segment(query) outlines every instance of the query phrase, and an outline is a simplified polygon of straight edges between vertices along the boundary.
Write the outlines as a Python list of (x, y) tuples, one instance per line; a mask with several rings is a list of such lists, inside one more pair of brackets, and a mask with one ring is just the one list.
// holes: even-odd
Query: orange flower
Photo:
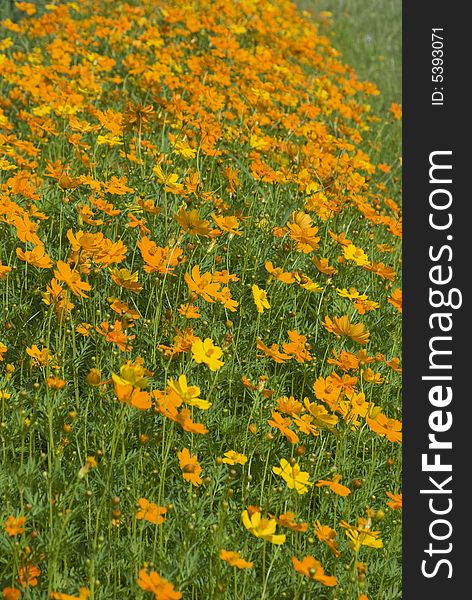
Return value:
[(178, 452), (178, 456), (180, 467), (182, 471), (183, 477), (186, 481), (190, 481), (194, 486), (198, 486), (202, 484), (202, 480), (200, 476), (202, 469), (199, 463), (196, 455), (192, 456), (187, 448), (185, 448)]
[(178, 309), (179, 314), (188, 319), (198, 319), (201, 317), (200, 312), (198, 307), (193, 305), (187, 304), (182, 304)]
[(18, 572), (18, 581), (23, 588), (30, 587), (35, 587), (38, 582), (38, 578), (41, 574), (41, 570), (35, 565), (30, 563), (26, 563), (25, 565), (19, 567)]
[(388, 298), (388, 302), (392, 304), (401, 314), (402, 310), (402, 290), (397, 288), (398, 289), (393, 290), (392, 295)]
[(150, 502), (144, 498), (139, 498), (138, 504), (140, 508), (136, 514), (136, 518), (139, 520), (145, 520), (158, 525), (163, 523), (166, 519), (162, 516), (167, 513), (167, 508), (159, 506), (154, 503)]
[(272, 412), (272, 419), (268, 420), (268, 424), (278, 429), (284, 437), (286, 437), (290, 443), (298, 443), (299, 439), (296, 433), (292, 431), (289, 427), (292, 423), (291, 418), (284, 418), (277, 412)]
[(349, 495), (352, 492), (349, 488), (339, 483), (342, 477), (338, 474), (334, 474), (332, 480), (319, 480), (316, 484), (317, 487), (321, 487), (325, 486), (330, 488), (336, 494), (344, 497)]
[(114, 390), (118, 400), (140, 410), (148, 410), (152, 405), (151, 397), (149, 392), (135, 388), (130, 385), (121, 385), (115, 384)]
[(23, 534), (25, 530), (24, 526), (26, 522), (26, 517), (22, 516), (18, 517), (11, 516), (6, 519), (4, 523), (5, 531), (8, 535), (13, 536), (19, 535)]
[(139, 571), (139, 576), (137, 582), (138, 585), (142, 590), (154, 593), (155, 600), (179, 600), (182, 598), (182, 594), (174, 589), (174, 586), (167, 580), (161, 577), (157, 572), (153, 571), (148, 573), (144, 568)]
[(114, 268), (110, 270), (111, 277), (114, 282), (121, 287), (135, 293), (138, 293), (142, 291), (143, 287), (138, 280), (138, 272), (132, 273), (126, 268), (118, 269), (119, 268)]
[(254, 563), (246, 561), (242, 559), (239, 552), (229, 551), (222, 549), (220, 551), (220, 559), (226, 562), (232, 566), (240, 569), (244, 569), (252, 567)]
[(290, 510), (285, 513), (280, 515), (279, 517), (269, 514), (269, 516), (275, 518), (276, 522), (281, 526), (289, 529), (293, 531), (301, 532), (303, 533), (307, 531), (308, 527), (308, 523), (305, 522), (301, 523), (296, 523), (294, 519), (295, 519), (295, 513), (291, 512)]
[(331, 410), (337, 410), (342, 390), (342, 387), (337, 384), (330, 375), (326, 378), (320, 377), (313, 383), (313, 390), (316, 398), (328, 404)]
[(140, 250), (142, 257), (145, 262), (144, 270), (148, 273), (158, 273), (162, 275), (173, 274), (174, 268), (184, 260), (183, 251), (179, 246), (173, 247), (167, 247), (163, 248), (158, 246), (147, 237), (144, 237), (138, 241), (138, 246)]
[(288, 335), (291, 341), (290, 343), (283, 343), (282, 347), (285, 353), (293, 356), (297, 362), (302, 363), (312, 360), (312, 356), (311, 356), (307, 347), (307, 340), (306, 336), (299, 334), (296, 330), (292, 331), (288, 330)]
[(57, 261), (57, 268), (54, 272), (55, 278), (59, 281), (65, 282), (74, 294), (79, 297), (88, 298), (87, 294), (84, 293), (91, 290), (91, 285), (81, 280), (79, 273), (77, 271), (73, 271), (68, 264), (62, 261)]
[(221, 284), (213, 282), (212, 274), (206, 273), (200, 276), (200, 270), (198, 265), (195, 265), (192, 269), (191, 275), (186, 273), (184, 277), (190, 291), (200, 296), (205, 300), (210, 303), (214, 302), (218, 294)]
[(17, 248), (16, 251), (17, 256), (22, 260), (33, 266), (46, 269), (52, 267), (53, 263), (50, 258), (46, 253), (43, 245), (39, 245), (34, 247), (32, 251), (24, 251), (20, 248)]
[(127, 303), (120, 300), (116, 298), (110, 298), (110, 297), (106, 299), (110, 305), (110, 308), (120, 316), (125, 319), (129, 321), (134, 321), (139, 320), (140, 316), (139, 312), (129, 307)]
[(347, 337), (360, 344), (366, 344), (369, 339), (370, 333), (366, 331), (364, 325), (360, 323), (355, 324), (350, 321), (348, 316), (345, 315), (341, 317), (334, 317), (334, 321), (328, 316), (326, 316), (323, 325), (328, 331), (339, 337)]
[(264, 344), (260, 338), (257, 338), (257, 349), (263, 351), (265, 356), (273, 359), (277, 363), (283, 363), (291, 359), (290, 355), (282, 353), (279, 349), (278, 344), (274, 343), (270, 348), (265, 344)]
[(7, 274), (11, 272), (12, 268), (8, 266), (2, 264), (1, 260), (0, 262), (0, 279), (1, 279), (5, 278)]
[(292, 396), (289, 397), (283, 396), (277, 399), (277, 407), (279, 412), (292, 416), (301, 414), (304, 410), (302, 403), (298, 401)]
[(59, 390), (63, 389), (66, 385), (66, 381), (56, 376), (50, 376), (49, 378), (48, 376), (46, 383), (49, 389), (55, 390)]
[(233, 312), (237, 309), (238, 303), (231, 298), (231, 294), (228, 287), (221, 288), (221, 283), (227, 283), (230, 281), (239, 281), (235, 275), (231, 275), (226, 271), (215, 271), (214, 275), (207, 273), (201, 275), (198, 265), (192, 268), (192, 274), (186, 273), (184, 277), (190, 291), (200, 296), (206, 301), (211, 303), (217, 301), (222, 303), (224, 307)]
[(3, 598), (5, 600), (19, 600), (21, 596), (21, 592), (17, 589), (12, 587), (5, 587), (2, 592)]
[(302, 574), (314, 581), (317, 581), (328, 587), (332, 587), (336, 585), (337, 581), (335, 576), (329, 576), (325, 574), (324, 569), (319, 561), (312, 556), (307, 556), (301, 561), (294, 556), (292, 560), (294, 567), (297, 572)]
[(121, 321), (116, 320), (112, 328), (110, 328), (110, 325), (107, 321), (102, 323), (96, 327), (96, 331), (100, 334), (104, 336), (106, 341), (117, 345), (122, 352), (129, 351), (132, 349), (130, 342), (137, 336), (128, 334)]
[(315, 534), (319, 540), (327, 545), (333, 553), (336, 558), (340, 557), (340, 553), (338, 547), (335, 541), (336, 535), (336, 531), (330, 527), (326, 525), (321, 525), (320, 521), (316, 521), (314, 524), (314, 530)]
[(23, 214), (22, 217), (14, 217), (13, 221), (13, 225), (15, 226), (17, 235), (21, 242), (30, 242), (35, 246), (39, 246), (43, 245), (43, 243), (36, 233), (39, 225), (36, 223), (32, 222), (27, 214)]
[(200, 219), (199, 216), (198, 210), (194, 209), (187, 212), (184, 207), (181, 207), (178, 213), (174, 213), (174, 218), (181, 227), (191, 235), (195, 235), (204, 237), (208, 237), (210, 232), (209, 221)]
[(296, 248), (302, 252), (307, 254), (317, 249), (320, 238), (316, 236), (319, 228), (311, 226), (313, 223), (311, 218), (307, 213), (301, 212), (294, 212), (291, 216), (291, 222), (286, 225), (290, 233), (290, 237), (297, 242)]
[(215, 213), (212, 213), (211, 216), (217, 225), (221, 230), (230, 234), (230, 237), (236, 235), (241, 236), (242, 232), (238, 230), (240, 222), (236, 216), (227, 216), (225, 217), (216, 215)]
[(45, 367), (48, 363), (52, 361), (53, 357), (51, 353), (49, 352), (48, 348), (43, 348), (40, 350), (37, 345), (34, 344), (26, 349), (26, 353), (32, 358), (32, 364), (35, 366)]
[(127, 193), (134, 192), (134, 190), (126, 185), (126, 177), (117, 178), (116, 176), (112, 176), (111, 178), (104, 186), (105, 191), (111, 194), (118, 195), (126, 195)]
[(373, 272), (383, 279), (386, 279), (392, 281), (395, 279), (396, 273), (392, 267), (386, 266), (383, 262), (379, 263), (372, 262), (370, 265), (364, 265), (364, 269)]
[(316, 257), (312, 257), (312, 261), (315, 266), (320, 272), (325, 274), (328, 275), (332, 275), (336, 273), (337, 273), (337, 269), (335, 267), (329, 266), (328, 260), (325, 258), (317, 259)]
[(387, 491), (386, 494), (392, 500), (389, 502), (387, 502), (387, 506), (395, 510), (401, 510), (402, 508), (402, 494), (394, 494), (390, 492)]
[(390, 419), (382, 413), (379, 413), (373, 418), (366, 417), (366, 421), (372, 431), (373, 431), (382, 437), (386, 436), (389, 441), (400, 443), (402, 442), (402, 424), (400, 420)]
[(273, 263), (269, 261), (265, 263), (265, 269), (269, 272), (270, 276), (275, 278), (283, 283), (290, 284), (295, 282), (295, 278), (292, 272), (285, 272), (280, 268), (274, 268)]
[(204, 425), (200, 423), (194, 423), (190, 416), (190, 410), (186, 409), (182, 409), (176, 416), (175, 420), (185, 431), (196, 434), (204, 434), (208, 433), (208, 429)]
[(394, 102), (393, 101), (389, 109), (389, 110), (392, 114), (395, 120), (401, 120), (402, 118), (402, 105)]
[(84, 337), (88, 337), (90, 334), (90, 332), (93, 327), (91, 324), (83, 322), (83, 323), (78, 324), (75, 329), (76, 332)]

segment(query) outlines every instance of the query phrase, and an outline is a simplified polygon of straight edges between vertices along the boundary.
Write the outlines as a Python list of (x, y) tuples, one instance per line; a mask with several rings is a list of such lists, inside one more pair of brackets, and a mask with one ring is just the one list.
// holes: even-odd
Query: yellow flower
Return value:
[(281, 467), (273, 467), (272, 471), (276, 474), (280, 475), (286, 482), (290, 490), (291, 489), (295, 489), (300, 494), (305, 494), (308, 490), (308, 485), (313, 485), (313, 483), (309, 481), (309, 473), (301, 471), (299, 466), (296, 462), (293, 466), (285, 459), (281, 459), (280, 462)]
[(367, 295), (363, 294), (360, 294), (358, 290), (354, 287), (350, 287), (348, 291), (346, 288), (341, 289), (336, 287), (336, 291), (339, 296), (343, 298), (346, 298), (350, 300), (363, 300), (367, 299)]
[(268, 301), (266, 291), (260, 288), (254, 284), (252, 287), (252, 293), (257, 310), (261, 315), (265, 309), (269, 309), (270, 305)]
[(231, 465), (239, 464), (243, 465), (248, 461), (247, 457), (243, 454), (238, 453), (233, 450), (230, 450), (224, 454), (224, 457), (221, 462)]
[(197, 153), (197, 149), (193, 148), (185, 141), (177, 141), (174, 146), (174, 151), (181, 156), (186, 159), (194, 158)]
[(351, 525), (345, 521), (340, 521), (340, 526), (344, 528), (347, 536), (351, 541), (351, 546), (354, 551), (358, 552), (362, 546), (366, 546), (374, 548), (382, 548), (383, 546), (382, 540), (378, 538), (380, 531), (371, 531), (366, 520), (358, 518), (359, 526)]
[(203, 341), (198, 337), (192, 344), (191, 350), (194, 360), (198, 363), (205, 363), (213, 371), (217, 371), (224, 363), (223, 361), (219, 360), (223, 353), (222, 349), (214, 345), (212, 339), (207, 338)]
[(283, 544), (286, 540), (286, 536), (282, 534), (276, 535), (275, 532), (277, 523), (275, 519), (270, 519), (262, 518), (260, 511), (255, 511), (250, 518), (248, 511), (244, 510), (242, 514), (242, 522), (246, 529), (256, 537), (263, 539), (277, 545)]
[(187, 386), (187, 379), (185, 375), (181, 375), (177, 381), (170, 379), (167, 386), (173, 391), (186, 403), (192, 406), (205, 410), (211, 407), (212, 404), (206, 400), (199, 398), (200, 392), (200, 388), (196, 386)]
[(348, 260), (353, 260), (357, 265), (362, 266), (369, 265), (370, 262), (366, 254), (362, 249), (357, 247), (352, 243), (342, 248), (343, 253), (344, 257)]
[(112, 372), (112, 378), (115, 384), (123, 386), (127, 386), (131, 385), (135, 388), (144, 389), (147, 387), (148, 383), (145, 375), (149, 373), (144, 367), (141, 362), (135, 361), (136, 362), (128, 361), (120, 367), (120, 376)]

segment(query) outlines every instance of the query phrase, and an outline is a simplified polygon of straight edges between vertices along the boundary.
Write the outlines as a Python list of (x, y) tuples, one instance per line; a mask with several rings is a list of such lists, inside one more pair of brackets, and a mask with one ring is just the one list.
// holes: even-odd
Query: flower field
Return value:
[(391, 600), (401, 598), (401, 218), (400, 104), (377, 110), (378, 88), (345, 65), (330, 36), (329, 12), (314, 20), (286, 0), (119, 0), (84, 0), (80, 2), (15, 2), (0, 24), (0, 577), (0, 592), (6, 600), (28, 599), (289, 600)]

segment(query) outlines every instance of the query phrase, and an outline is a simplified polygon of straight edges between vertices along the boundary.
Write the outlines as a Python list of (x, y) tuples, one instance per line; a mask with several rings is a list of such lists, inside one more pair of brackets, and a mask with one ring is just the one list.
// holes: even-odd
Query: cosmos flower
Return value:
[(270, 305), (267, 298), (267, 294), (265, 290), (259, 288), (257, 285), (253, 284), (252, 287), (252, 292), (254, 300), (258, 313), (262, 314), (264, 311), (264, 309), (269, 309)]
[(239, 552), (229, 551), (222, 549), (220, 551), (220, 559), (226, 562), (232, 566), (240, 569), (244, 569), (252, 567), (254, 563), (242, 559)]
[(257, 510), (253, 512), (250, 517), (248, 510), (244, 510), (242, 514), (242, 521), (245, 528), (256, 537), (257, 537), (270, 542), (275, 545), (280, 545), (284, 543), (287, 537), (283, 534), (275, 534), (277, 523), (275, 519), (270, 519), (262, 518), (261, 513)]
[(149, 572), (145, 569), (140, 569), (137, 584), (142, 590), (153, 593), (155, 600), (179, 600), (182, 598), (182, 594), (174, 589), (174, 586), (167, 580), (161, 577), (159, 573), (152, 571)]
[(150, 502), (145, 498), (140, 498), (138, 501), (139, 509), (136, 514), (136, 519), (141, 520), (145, 520), (158, 525), (163, 524), (166, 520), (164, 516), (167, 512), (167, 508), (159, 506), (154, 503)]
[(211, 371), (217, 371), (224, 365), (223, 361), (219, 360), (223, 355), (222, 349), (214, 345), (213, 341), (209, 338), (206, 338), (203, 342), (199, 337), (192, 344), (191, 348), (193, 359), (198, 363), (203, 363), (207, 365)]
[(331, 587), (335, 586), (337, 583), (336, 577), (326, 575), (321, 563), (312, 556), (306, 556), (301, 561), (294, 556), (292, 559), (293, 565), (296, 571), (304, 575), (310, 579), (319, 582), (326, 586)]
[(401, 510), (402, 508), (402, 494), (395, 494), (391, 492), (387, 491), (386, 494), (391, 500), (390, 502), (387, 502), (387, 506), (388, 506), (394, 510)]
[(26, 516), (13, 517), (15, 516), (10, 516), (5, 520), (4, 524), (5, 532), (10, 536), (21, 535), (25, 530)]
[(86, 292), (91, 290), (91, 285), (81, 279), (80, 274), (76, 271), (71, 269), (69, 265), (62, 261), (57, 261), (57, 269), (54, 270), (54, 274), (57, 281), (63, 281), (70, 289), (74, 295), (84, 298), (88, 298)]
[(235, 450), (231, 450), (224, 453), (224, 456), (221, 462), (231, 465), (239, 464), (242, 465), (246, 464), (248, 459), (245, 455), (234, 451)]
[(286, 482), (289, 489), (295, 489), (298, 494), (304, 494), (308, 492), (308, 486), (313, 485), (313, 483), (309, 481), (309, 473), (300, 470), (300, 466), (295, 462), (293, 465), (285, 459), (280, 459), (280, 467), (273, 467), (272, 470), (275, 474), (280, 475)]
[(170, 379), (168, 382), (168, 387), (176, 393), (180, 397), (182, 401), (192, 406), (205, 410), (209, 409), (212, 404), (206, 400), (199, 398), (200, 392), (200, 388), (196, 386), (188, 386), (186, 375), (180, 375), (178, 380)]
[(367, 331), (362, 323), (352, 323), (347, 315), (340, 317), (334, 317), (333, 321), (329, 316), (326, 316), (323, 325), (328, 331), (339, 337), (347, 337), (360, 344), (365, 344), (369, 341), (370, 333)]
[(316, 484), (317, 487), (324, 487), (322, 486), (328, 487), (336, 494), (344, 497), (350, 495), (351, 491), (348, 487), (341, 484), (338, 482), (341, 480), (341, 476), (338, 474), (334, 474), (331, 480), (326, 480), (320, 479)]
[(314, 531), (316, 536), (318, 540), (326, 544), (330, 549), (336, 558), (340, 557), (340, 552), (337, 545), (335, 541), (337, 534), (335, 530), (330, 527), (326, 525), (322, 525), (319, 520), (314, 523)]
[(179, 460), (180, 467), (182, 472), (182, 475), (185, 480), (190, 482), (197, 487), (202, 484), (202, 480), (200, 476), (202, 469), (199, 463), (196, 455), (192, 456), (187, 448), (182, 449), (184, 450), (179, 451), (177, 455)]

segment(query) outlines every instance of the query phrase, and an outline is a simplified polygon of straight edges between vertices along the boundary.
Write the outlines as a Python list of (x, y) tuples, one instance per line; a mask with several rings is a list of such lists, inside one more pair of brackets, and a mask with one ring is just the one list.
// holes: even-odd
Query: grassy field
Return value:
[[(372, 106), (376, 112), (385, 112), (393, 102), (401, 104), (402, 96), (402, 37), (402, 3), (397, 0), (376, 2), (375, 0), (327, 0), (321, 1), (299, 0), (296, 5), (306, 11), (317, 21), (326, 24), (327, 32), (335, 48), (341, 52), (342, 60), (354, 67), (359, 76), (376, 84), (381, 92), (379, 96), (371, 99)], [(379, 161), (393, 162), (401, 156), (401, 120), (392, 127), (378, 127), (370, 139), (373, 154)]]
[(402, 79), (401, 74), (401, 30), (402, 4), (397, 0), (393, 1), (383, 0), (379, 3), (372, 0), (359, 1), (355, 0), (325, 0), (321, 1), (299, 0), (296, 4), (319, 19), (319, 12), (328, 11), (333, 14), (329, 19), (332, 25), (331, 38), (335, 47), (341, 52), (345, 61), (354, 67), (360, 76), (377, 84), (382, 93), (379, 99), (379, 105), (388, 108), (388, 102), (401, 102)]
[(340, 2), (304, 3), (305, 17), (288, 2), (170, 1), (153, 0), (117, 2), (87, 0), (80, 3), (4, 3), (0, 35), (0, 511), (0, 587), (4, 598), (207, 600), (396, 600), (401, 598), (401, 144), (399, 4)]

